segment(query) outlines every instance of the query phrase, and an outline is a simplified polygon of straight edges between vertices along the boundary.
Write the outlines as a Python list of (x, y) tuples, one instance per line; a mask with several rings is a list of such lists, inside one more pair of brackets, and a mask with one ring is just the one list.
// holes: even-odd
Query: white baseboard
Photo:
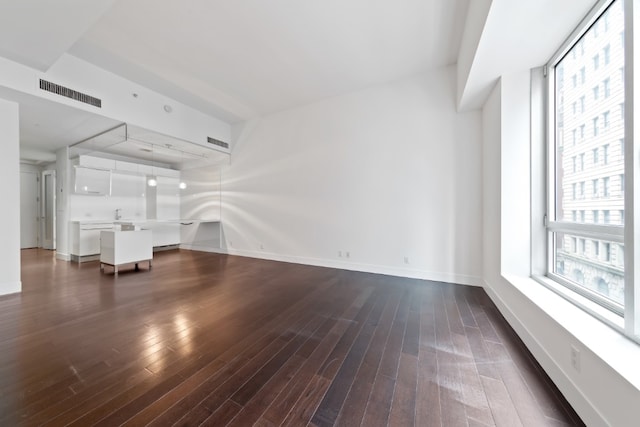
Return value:
[(56, 252), (56, 259), (64, 261), (70, 261), (71, 259), (71, 258), (70, 254), (60, 253), (62, 252)]
[[(214, 250), (208, 252), (226, 253), (230, 255), (235, 255), (261, 259), (332, 268), (402, 277), (466, 285), (482, 287), (483, 283), (480, 277), (433, 271), (371, 264), (315, 258), (294, 256), (277, 254), (259, 251), (249, 251), (230, 248), (227, 250), (220, 249)], [(180, 245), (187, 250), (187, 245)]]
[(8, 282), (0, 283), (0, 295), (7, 295), (21, 292), (22, 284), (21, 286), (21, 281), (16, 281), (14, 282)]
[(228, 252), (223, 249), (218, 248), (204, 245), (190, 244), (180, 244), (179, 249), (196, 251), (213, 253), (228, 254), (226, 253)]
[(484, 288), (486, 292), (510, 325), (525, 344), (528, 349), (573, 407), (587, 425), (593, 425), (604, 426), (609, 424), (607, 422), (588, 399), (571, 379), (536, 336), (531, 330), (494, 290), (488, 283), (484, 282)]

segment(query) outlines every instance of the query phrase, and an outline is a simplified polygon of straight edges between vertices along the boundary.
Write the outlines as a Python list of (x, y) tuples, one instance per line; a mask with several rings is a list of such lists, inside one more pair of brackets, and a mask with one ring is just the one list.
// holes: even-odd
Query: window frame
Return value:
[[(640, 41), (634, 44), (633, 22), (640, 20), (640, 5), (634, 7), (633, 1), (621, 0), (624, 16), (623, 46), (624, 66), (622, 70), (624, 81), (624, 137), (624, 177), (625, 181), (624, 214), (627, 220), (622, 220), (622, 225), (615, 225), (603, 220), (597, 224), (573, 224), (554, 217), (556, 191), (555, 126), (555, 66), (575, 47), (574, 52), (584, 46), (583, 35), (603, 16), (608, 16), (607, 9), (617, 0), (599, 0), (591, 10), (545, 65), (542, 80), (544, 94), (541, 99), (546, 128), (543, 155), (541, 159), (546, 177), (546, 189), (542, 190), (544, 217), (544, 225), (540, 228), (532, 223), (532, 237), (541, 243), (544, 235), (545, 244), (534, 243), (534, 247), (545, 248), (546, 257), (532, 256), (532, 277), (583, 309), (626, 335), (630, 339), (640, 342), (640, 298), (640, 285), (638, 291), (634, 288), (635, 271), (640, 271), (640, 251), (634, 251), (634, 225), (636, 220), (640, 220), (640, 208), (637, 216), (633, 208), (635, 199), (640, 200), (640, 183), (634, 185), (635, 177), (640, 177), (640, 168), (635, 169), (633, 159), (640, 156), (640, 144), (634, 144), (634, 120), (640, 121), (640, 112), (635, 114), (634, 101), (636, 95), (633, 82), (636, 75), (640, 78), (640, 71), (635, 73), (634, 60), (634, 49), (637, 44), (640, 53)], [(579, 239), (593, 239), (610, 242), (610, 248), (619, 248), (624, 244), (624, 305), (618, 304), (587, 289), (576, 285), (553, 272), (555, 263), (555, 237), (559, 233), (566, 233)], [(547, 260), (544, 266), (534, 261), (543, 259)], [(599, 252), (603, 253), (604, 245)]]

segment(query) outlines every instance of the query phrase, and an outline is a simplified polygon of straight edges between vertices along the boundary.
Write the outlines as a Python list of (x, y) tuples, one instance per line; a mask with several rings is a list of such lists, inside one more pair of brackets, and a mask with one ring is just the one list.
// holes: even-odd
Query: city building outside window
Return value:
[[(550, 131), (550, 158), (555, 164), (548, 167), (550, 174), (548, 189), (552, 193), (548, 199), (553, 202), (549, 209), (547, 223), (549, 258), (547, 275), (558, 283), (623, 317), (625, 306), (624, 215), (626, 191), (624, 187), (625, 165), (624, 144), (626, 120), (624, 116), (625, 94), (624, 73), (625, 65), (623, 0), (601, 0), (601, 15), (585, 22), (584, 27), (573, 41), (550, 62), (551, 71), (549, 106), (554, 117)], [(588, 75), (584, 72), (584, 83), (579, 85), (562, 76), (581, 76), (587, 67), (590, 71)], [(585, 170), (584, 153), (589, 153), (592, 161)], [(585, 118), (586, 124), (591, 126), (591, 132), (584, 133)], [(585, 182), (590, 185), (590, 193), (585, 193)], [(615, 153), (611, 153), (612, 142), (616, 143)], [(578, 128), (580, 144), (575, 143)], [(585, 102), (585, 96), (590, 96), (589, 103)], [(611, 218), (612, 211), (619, 218)]]

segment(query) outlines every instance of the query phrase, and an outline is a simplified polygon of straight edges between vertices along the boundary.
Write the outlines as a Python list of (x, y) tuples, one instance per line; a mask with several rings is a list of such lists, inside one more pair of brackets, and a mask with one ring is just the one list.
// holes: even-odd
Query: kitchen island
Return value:
[(152, 267), (153, 251), (153, 243), (151, 230), (129, 230), (125, 231), (117, 230), (103, 230), (100, 234), (100, 268), (103, 272), (105, 264), (114, 268), (114, 274), (117, 275), (119, 266), (126, 264), (134, 264), (137, 271), (139, 267), (138, 263), (147, 261), (150, 269)]

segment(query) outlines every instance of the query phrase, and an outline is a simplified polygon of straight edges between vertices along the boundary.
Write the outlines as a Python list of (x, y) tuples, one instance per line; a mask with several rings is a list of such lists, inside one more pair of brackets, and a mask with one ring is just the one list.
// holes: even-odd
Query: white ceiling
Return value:
[(64, 53), (72, 46), (76, 41), (108, 8), (112, 6), (115, 0), (57, 0), (53, 2), (38, 0), (0, 0), (0, 56), (24, 64), (42, 71), (47, 69)]
[[(468, 0), (325, 0), (320, 2), (296, 0), (190, 0), (186, 2), (147, 0), (19, 0), (0, 0), (0, 56), (45, 71), (63, 54), (67, 52), (199, 110), (231, 123), (290, 108), (455, 63), (462, 35)], [(20, 102), (21, 151), (23, 159), (38, 162), (50, 161), (56, 149), (87, 138), (117, 125), (112, 120), (46, 101), (0, 90), (5, 97)]]
[[(469, 72), (460, 103), (460, 109), (471, 110), (481, 108), (494, 84), (500, 76), (541, 66), (548, 61), (554, 53), (593, 6), (596, 0), (491, 0), (487, 17), (468, 15), (466, 23), (467, 28), (482, 25), (482, 33), (479, 40), (470, 40), (476, 47), (471, 54), (473, 63)], [(482, 19), (481, 23), (471, 22), (475, 19)], [(463, 44), (469, 41), (465, 39)]]
[(20, 129), (20, 145), (21, 159), (27, 162), (38, 164), (55, 161), (55, 150), (80, 141), (105, 130), (116, 126), (119, 122), (102, 116), (15, 91), (6, 89), (0, 89), (0, 97), (19, 103)]
[(131, 80), (230, 122), (239, 121), (305, 104), (372, 85), (401, 78), (433, 68), (455, 63), (462, 33), (468, 0), (333, 0), (313, 1), (291, 0), (268, 1), (260, 0), (191, 0), (187, 2), (147, 0), (120, 0), (71, 47), (70, 53)]

